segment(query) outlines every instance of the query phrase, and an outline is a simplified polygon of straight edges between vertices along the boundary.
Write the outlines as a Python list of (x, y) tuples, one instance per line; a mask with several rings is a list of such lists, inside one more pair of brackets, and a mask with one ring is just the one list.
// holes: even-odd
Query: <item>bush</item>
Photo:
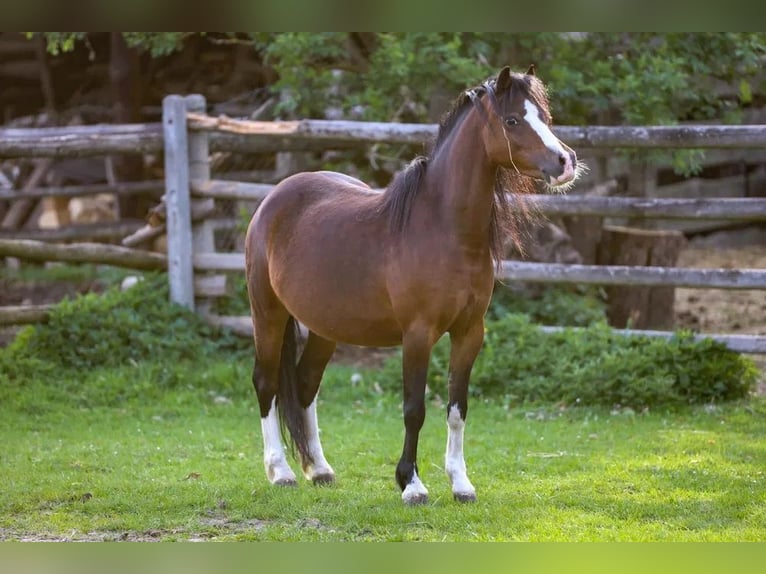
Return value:
[[(643, 337), (628, 337), (614, 333), (604, 322), (582, 329), (546, 334), (522, 314), (510, 314), (500, 319), (487, 321), (485, 343), (473, 369), (470, 391), (474, 396), (505, 397), (513, 402), (553, 402), (571, 405), (595, 405), (632, 407), (638, 409), (648, 406), (689, 404), (731, 400), (744, 397), (753, 389), (758, 373), (751, 360), (728, 350), (724, 345), (711, 340), (695, 341), (691, 333), (679, 332), (671, 340)], [(431, 390), (446, 399), (449, 355), (449, 341), (445, 336), (435, 347), (432, 355), (428, 383)], [(400, 357), (387, 360), (377, 380), (383, 387), (398, 392), (401, 387), (401, 361)]]
[(208, 326), (200, 317), (184, 308), (170, 303), (167, 276), (163, 274), (151, 274), (132, 288), (124, 292), (115, 286), (101, 294), (89, 293), (70, 300), (64, 300), (54, 307), (47, 324), (25, 327), (6, 349), (0, 349), (0, 371), (13, 377), (25, 372), (51, 372), (59, 368), (85, 370), (101, 367), (114, 367), (151, 360), (169, 363), (185, 359), (194, 359), (222, 350), (243, 348), (247, 343), (237, 340), (234, 336)]
[(529, 315), (531, 322), (544, 325), (577, 326), (585, 326), (606, 321), (606, 309), (605, 304), (597, 289), (583, 286), (545, 286), (533, 292), (522, 291), (520, 292), (498, 282), (495, 287), (486, 319), (498, 320), (512, 313)]

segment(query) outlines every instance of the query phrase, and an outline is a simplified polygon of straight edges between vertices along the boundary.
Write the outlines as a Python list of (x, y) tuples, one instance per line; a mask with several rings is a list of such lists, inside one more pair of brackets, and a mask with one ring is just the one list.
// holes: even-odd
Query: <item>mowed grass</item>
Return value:
[(263, 472), (259, 416), (250, 381), (250, 362), (241, 359), (201, 364), (140, 364), (115, 370), (60, 374), (51, 379), (11, 384), (0, 390), (0, 539), (91, 540), (247, 540), (608, 541), (753, 541), (766, 539), (766, 401), (761, 397), (742, 403), (650, 412), (505, 404), (503, 400), (471, 400), (465, 447), (469, 474), (478, 491), (478, 503), (465, 505), (454, 502), (442, 467), (446, 433), (444, 406), (431, 395), (419, 450), (420, 473), (431, 494), (427, 506), (404, 507), (393, 475), (404, 437), (399, 396), (375, 392), (375, 373), (367, 371), (361, 384), (350, 385), (350, 368), (332, 366), (320, 395), (319, 415), (325, 453), (338, 474), (335, 486), (315, 487), (304, 481), (292, 489), (270, 487)]

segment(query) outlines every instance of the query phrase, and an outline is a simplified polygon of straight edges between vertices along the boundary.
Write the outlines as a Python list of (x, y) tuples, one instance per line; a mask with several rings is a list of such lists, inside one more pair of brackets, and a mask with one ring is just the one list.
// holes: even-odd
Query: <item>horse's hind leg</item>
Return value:
[(273, 297), (268, 303), (254, 306), (253, 313), (255, 332), (255, 363), (252, 379), (259, 403), (264, 451), (264, 463), (267, 476), (271, 483), (282, 486), (293, 486), (297, 483), (295, 475), (287, 462), (280, 429), (279, 418), (276, 403), (276, 395), (278, 390), (281, 353), (286, 326), (289, 315), (282, 305)]
[(334, 482), (335, 474), (332, 468), (326, 461), (320, 441), (316, 407), (316, 399), (324, 371), (336, 348), (336, 343), (321, 337), (309, 330), (309, 336), (298, 366), (299, 392), (299, 400), (304, 409), (305, 425), (308, 440), (309, 460), (303, 459), (302, 464), (304, 475), (315, 484), (328, 484)]

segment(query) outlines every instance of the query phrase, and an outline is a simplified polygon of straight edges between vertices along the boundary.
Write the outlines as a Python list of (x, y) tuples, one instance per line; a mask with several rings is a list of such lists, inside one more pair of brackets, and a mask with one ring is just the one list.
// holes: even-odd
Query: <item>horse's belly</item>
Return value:
[(283, 281), (274, 286), (278, 296), (291, 314), (313, 332), (325, 338), (344, 343), (363, 346), (392, 346), (400, 344), (402, 339), (401, 328), (395, 319), (382, 287), (374, 288), (357, 283), (350, 285), (343, 281), (330, 281), (327, 275), (308, 277), (304, 275), (300, 279), (296, 277), (289, 279), (283, 276)]
[(347, 344), (363, 346), (382, 347), (395, 346), (401, 344), (402, 339), (401, 330), (395, 323), (358, 320), (349, 321), (347, 317), (346, 320), (332, 321), (325, 321), (314, 323), (309, 320), (304, 322), (307, 328), (324, 338)]

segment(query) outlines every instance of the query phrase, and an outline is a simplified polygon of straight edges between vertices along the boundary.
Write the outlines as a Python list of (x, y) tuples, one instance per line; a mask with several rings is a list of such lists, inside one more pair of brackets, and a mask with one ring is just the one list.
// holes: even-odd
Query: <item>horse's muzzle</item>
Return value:
[(572, 181), (576, 175), (576, 170), (577, 160), (575, 152), (571, 149), (559, 155), (557, 169), (545, 173), (549, 184), (553, 186), (563, 185)]

